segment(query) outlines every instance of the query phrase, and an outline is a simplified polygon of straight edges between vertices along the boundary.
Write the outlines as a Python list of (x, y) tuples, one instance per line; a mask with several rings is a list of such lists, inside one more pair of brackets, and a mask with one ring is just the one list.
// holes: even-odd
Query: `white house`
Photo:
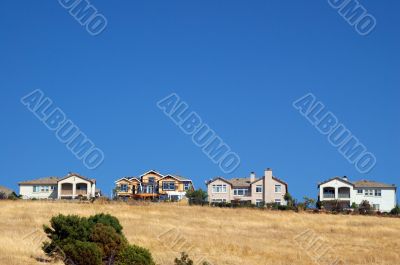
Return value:
[(393, 184), (386, 184), (373, 181), (362, 180), (352, 182), (346, 177), (336, 177), (318, 184), (319, 194), (319, 198), (320, 202), (337, 200), (342, 201), (349, 207), (354, 203), (358, 205), (365, 200), (369, 202), (375, 209), (384, 212), (390, 212), (396, 205), (396, 193), (397, 187)]
[(50, 177), (37, 179), (28, 181), (24, 181), (19, 183), (19, 192), (23, 199), (74, 199), (82, 197), (91, 198), (96, 197), (96, 181), (79, 175), (75, 173), (70, 173), (66, 176), (61, 178), (57, 177)]

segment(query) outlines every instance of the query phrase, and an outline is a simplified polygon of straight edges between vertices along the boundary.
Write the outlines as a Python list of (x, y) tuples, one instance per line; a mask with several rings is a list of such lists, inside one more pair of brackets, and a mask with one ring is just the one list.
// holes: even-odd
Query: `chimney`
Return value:
[(343, 178), (342, 179), (346, 181), (348, 181), (348, 177), (347, 176), (343, 176)]
[(272, 179), (272, 175), (273, 177), (272, 170), (271, 168), (267, 168), (265, 171), (265, 179), (273, 180)]
[(250, 175), (250, 182), (254, 182), (256, 180), (256, 176), (255, 172), (251, 172)]

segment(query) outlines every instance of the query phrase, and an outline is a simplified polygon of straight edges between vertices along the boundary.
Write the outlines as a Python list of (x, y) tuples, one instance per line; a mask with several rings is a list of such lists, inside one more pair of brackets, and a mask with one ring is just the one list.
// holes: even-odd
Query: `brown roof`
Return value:
[(251, 183), (250, 178), (233, 178), (235, 179), (230, 179), (229, 181), (232, 185), (234, 187), (250, 187)]
[(388, 184), (372, 181), (364, 180), (359, 181), (353, 182), (355, 187), (358, 188), (365, 188), (363, 187), (370, 188), (390, 188), (397, 187), (393, 184)]
[(20, 185), (34, 185), (38, 184), (43, 185), (56, 185), (57, 183), (60, 179), (56, 177), (48, 177), (44, 178), (41, 178), (33, 180), (25, 181), (17, 183)]
[(69, 174), (68, 172), (68, 175), (64, 177), (59, 179), (59, 181), (63, 180), (72, 176), (76, 176), (83, 179), (93, 183), (96, 183), (96, 180), (94, 179), (90, 179), (84, 176), (80, 175), (79, 174), (70, 172)]
[(13, 193), (13, 191), (3, 186), (0, 186), (0, 192), (5, 193), (7, 195), (9, 195)]

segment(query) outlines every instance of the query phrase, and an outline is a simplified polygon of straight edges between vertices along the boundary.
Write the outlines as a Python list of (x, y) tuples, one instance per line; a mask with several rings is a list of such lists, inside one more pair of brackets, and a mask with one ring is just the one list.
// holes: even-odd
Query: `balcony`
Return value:
[(328, 199), (334, 199), (335, 198), (335, 194), (329, 193), (324, 193), (323, 196), (323, 198)]
[(339, 193), (338, 196), (339, 199), (350, 199), (350, 194), (348, 193)]

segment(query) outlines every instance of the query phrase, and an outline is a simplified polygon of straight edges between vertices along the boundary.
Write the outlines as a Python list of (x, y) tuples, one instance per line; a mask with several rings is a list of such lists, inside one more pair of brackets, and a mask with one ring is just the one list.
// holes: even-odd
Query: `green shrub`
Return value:
[(91, 225), (94, 226), (94, 224), (100, 223), (106, 225), (113, 227), (118, 234), (122, 234), (122, 230), (123, 228), (117, 218), (112, 216), (108, 214), (105, 214), (101, 213), (103, 214), (98, 214), (89, 218), (88, 220)]
[(75, 265), (102, 265), (102, 258), (101, 253), (99, 249), (95, 243), (89, 242), (74, 241), (63, 246), (63, 250), (67, 258)]
[(393, 215), (400, 215), (400, 207), (398, 204), (396, 207), (391, 210), (390, 214)]
[(110, 261), (114, 259), (114, 258), (127, 244), (125, 237), (117, 233), (113, 227), (105, 225), (101, 223), (97, 223), (94, 227), (92, 232), (90, 236), (90, 241), (96, 244), (99, 249), (104, 260)]
[(129, 245), (120, 251), (120, 252), (116, 258), (116, 265), (155, 265), (155, 263), (150, 252), (146, 249), (138, 246), (133, 245)]

